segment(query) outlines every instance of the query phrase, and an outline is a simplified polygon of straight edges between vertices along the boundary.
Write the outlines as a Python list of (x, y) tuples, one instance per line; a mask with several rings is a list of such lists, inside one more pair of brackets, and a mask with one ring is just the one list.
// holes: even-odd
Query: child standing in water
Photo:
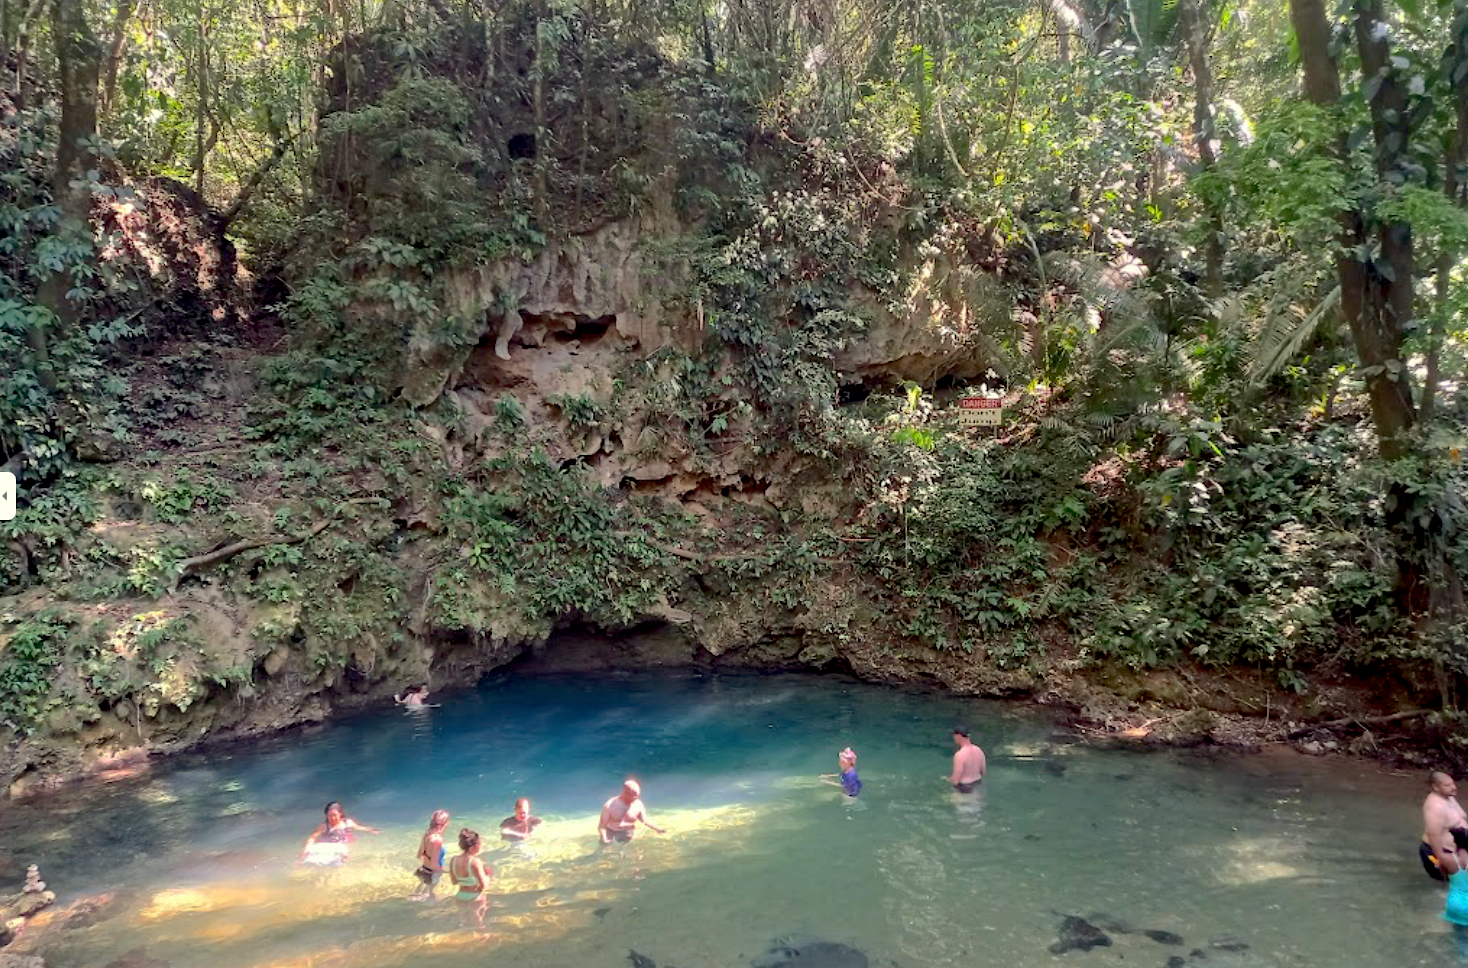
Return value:
[(858, 776), (856, 769), (856, 753), (848, 746), (838, 754), (838, 765), (840, 772), (836, 774), (825, 774), (820, 778), (834, 785), (840, 785), (847, 797), (857, 797), (862, 787), (862, 783)]
[(409, 899), (416, 900), (433, 899), (437, 884), (443, 872), (446, 849), (443, 843), (443, 832), (451, 816), (444, 810), (437, 810), (432, 814), (427, 829), (421, 838), (416, 858), (419, 864), (414, 876), (421, 882)]
[(459, 842), (461, 853), (450, 861), (448, 870), (457, 888), (455, 900), (459, 902), (464, 915), (473, 917), (477, 925), (482, 926), (488, 899), (486, 893), (488, 881), (492, 874), (478, 857), (480, 850), (480, 837), (478, 833), (466, 828), (460, 831)]

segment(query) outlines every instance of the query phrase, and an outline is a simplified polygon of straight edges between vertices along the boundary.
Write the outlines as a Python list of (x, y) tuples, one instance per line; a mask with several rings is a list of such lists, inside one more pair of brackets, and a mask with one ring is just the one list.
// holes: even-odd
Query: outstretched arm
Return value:
[(317, 840), (322, 835), (326, 832), (327, 828), (324, 823), (316, 828), (308, 837), (303, 846), (301, 852), (303, 859), (309, 849)]
[(382, 832), (380, 829), (358, 823), (354, 820), (349, 820), (346, 822), (349, 829), (362, 831), (367, 833), (378, 834)]
[(664, 834), (667, 832), (663, 829), (654, 825), (648, 820), (645, 809), (638, 811), (636, 819), (656, 833), (660, 834)]

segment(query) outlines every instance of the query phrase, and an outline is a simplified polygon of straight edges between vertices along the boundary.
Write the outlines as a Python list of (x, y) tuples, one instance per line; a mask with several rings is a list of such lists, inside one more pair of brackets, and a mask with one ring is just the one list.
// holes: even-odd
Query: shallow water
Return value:
[[(1061, 965), (1223, 968), (1385, 968), (1468, 964), (1441, 919), (1442, 892), (1421, 873), (1415, 855), (1421, 783), (1348, 763), (1276, 756), (1207, 758), (1186, 754), (1105, 752), (1068, 745), (1047, 721), (1010, 706), (896, 692), (833, 678), (507, 678), (418, 714), (392, 710), (244, 747), (176, 760), (141, 777), (75, 787), (55, 798), (0, 808), (0, 873), (7, 889), (33, 861), (59, 896), (58, 913), (23, 940), (53, 968), (103, 967), (127, 952), (139, 968), (470, 966), (508, 958), (527, 968), (625, 966), (633, 949), (663, 968), (738, 968), (768, 964), (775, 939), (820, 939), (828, 944), (788, 963), (846, 966), (855, 949), (880, 968)], [(453, 812), (451, 833), (466, 825), (489, 834), (493, 905), (483, 932), (460, 927), (454, 902), (408, 903), (414, 850), (428, 813), (441, 806)], [(296, 866), (297, 853), (328, 799), (344, 800), (350, 816), (385, 831), (359, 839), (345, 868), (323, 873)], [(599, 851), (594, 830), (598, 808), (628, 774), (641, 778), (651, 819), (670, 832)], [(945, 786), (952, 723), (967, 722), (989, 754), (991, 776), (981, 796), (959, 796)], [(530, 850), (500, 848), (493, 832), (523, 794), (546, 821)], [(1107, 931), (1111, 946), (1051, 954), (1063, 916), (1082, 915)], [(864, 790), (856, 801), (817, 781), (846, 744), (857, 749)]]

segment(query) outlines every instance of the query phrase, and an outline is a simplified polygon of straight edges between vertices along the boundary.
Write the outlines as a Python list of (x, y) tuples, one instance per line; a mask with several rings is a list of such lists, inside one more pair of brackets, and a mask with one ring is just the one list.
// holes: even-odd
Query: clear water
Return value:
[[(856, 948), (881, 968), (1061, 965), (1224, 968), (1383, 968), (1468, 964), (1440, 917), (1443, 892), (1422, 875), (1415, 856), (1421, 784), (1349, 763), (1273, 757), (1207, 758), (1184, 754), (1105, 752), (1066, 744), (1047, 722), (1013, 707), (898, 692), (828, 678), (506, 678), (419, 715), (392, 710), (249, 746), (175, 761), (146, 775), (72, 788), (54, 799), (0, 807), (0, 873), (9, 886), (32, 861), (59, 895), (58, 912), (23, 941), (53, 968), (104, 966), (125, 953), (182, 968), (477, 966), (512, 959), (517, 966), (625, 966), (633, 948), (664, 968), (743, 968), (783, 937), (818, 937)], [(546, 820), (530, 852), (495, 847), (483, 856), (496, 872), (485, 930), (461, 928), (454, 903), (410, 904), (414, 847), (430, 811), (447, 807), (460, 825), (492, 833), (522, 794)], [(344, 800), (350, 815), (385, 832), (358, 840), (348, 866), (325, 874), (296, 866), (298, 850), (329, 799)], [(651, 818), (670, 833), (597, 852), (595, 814), (628, 773), (641, 778)], [(991, 775), (984, 797), (959, 797), (943, 784), (951, 753), (949, 726), (961, 720), (989, 752)], [(1052, 955), (1061, 915), (1100, 913), (1133, 925), (1109, 947)], [(817, 781), (848, 743), (857, 750), (865, 790), (855, 802)], [(102, 894), (111, 900), (68, 922), (67, 908)], [(1180, 947), (1148, 939), (1142, 928), (1181, 935)]]

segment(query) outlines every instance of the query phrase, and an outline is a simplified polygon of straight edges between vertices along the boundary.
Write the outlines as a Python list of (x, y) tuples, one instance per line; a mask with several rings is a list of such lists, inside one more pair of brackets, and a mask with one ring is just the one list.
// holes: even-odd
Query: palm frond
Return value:
[(1093, 343), (1092, 352), (1100, 356), (1141, 336), (1150, 350), (1165, 348), (1165, 336), (1149, 303), (1126, 286), (1114, 266), (1100, 260), (1081, 258), (1060, 252), (1051, 252), (1042, 257), (1047, 275), (1074, 291), (1079, 297), (1108, 318)]
[(1340, 301), (1341, 291), (1337, 284), (1309, 312), (1305, 312), (1296, 302), (1268, 314), (1260, 331), (1252, 342), (1250, 352), (1249, 380), (1254, 387), (1261, 386), (1285, 367), (1298, 353), (1325, 319), (1335, 320)]

